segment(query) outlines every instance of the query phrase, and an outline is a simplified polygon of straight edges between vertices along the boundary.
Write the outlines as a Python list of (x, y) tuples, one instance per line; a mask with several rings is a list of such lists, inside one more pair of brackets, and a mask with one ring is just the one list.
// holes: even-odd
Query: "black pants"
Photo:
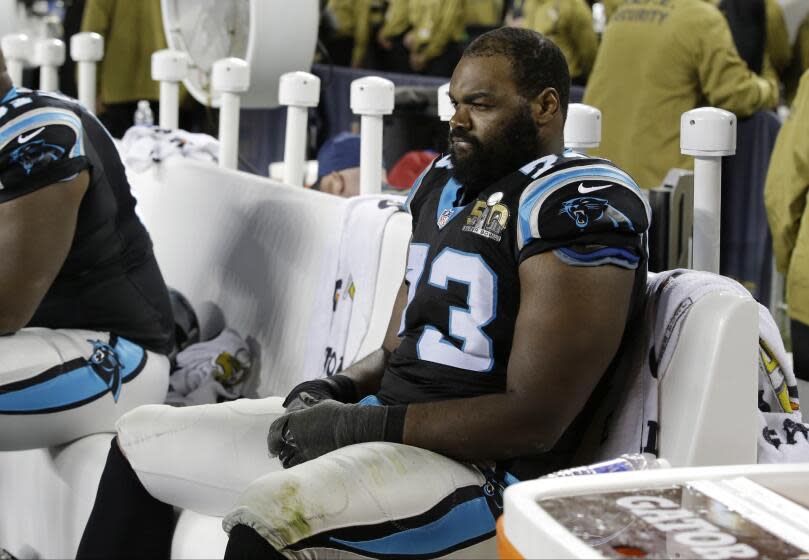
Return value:
[(793, 368), (797, 378), (805, 381), (809, 381), (809, 325), (803, 323), (793, 319), (791, 321), (791, 335), (793, 355)]
[(174, 526), (174, 514), (173, 507), (154, 498), (147, 492), (118, 446), (116, 437), (114, 438), (100, 482), (95, 502), (77, 552), (77, 559), (169, 559)]

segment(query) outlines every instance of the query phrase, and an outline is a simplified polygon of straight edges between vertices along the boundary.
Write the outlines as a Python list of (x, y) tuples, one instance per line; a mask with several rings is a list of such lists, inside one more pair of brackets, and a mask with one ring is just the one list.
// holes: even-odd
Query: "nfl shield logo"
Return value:
[(437, 223), (440, 230), (447, 224), (451, 217), (454, 212), (454, 209), (445, 209), (438, 218)]

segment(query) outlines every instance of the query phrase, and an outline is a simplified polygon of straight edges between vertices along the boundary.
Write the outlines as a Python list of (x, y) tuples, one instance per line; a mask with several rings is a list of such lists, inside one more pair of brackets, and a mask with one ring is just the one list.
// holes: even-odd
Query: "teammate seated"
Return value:
[(173, 324), (167, 291), (153, 255), (150, 238), (136, 215), (125, 172), (112, 139), (97, 119), (75, 101), (57, 94), (13, 88), (0, 53), (0, 275), (0, 451), (44, 447), (63, 443), (91, 433), (112, 430), (116, 419), (128, 410), (144, 403), (163, 402), (167, 389), (169, 368), (166, 356), (172, 346)]
[(224, 517), (224, 529), (231, 534), (225, 558), (402, 557), (435, 558), (458, 550), (463, 557), (473, 556), (475, 546), (493, 535), (505, 485), (571, 465), (581, 433), (602, 396), (626, 328), (639, 309), (646, 278), (648, 208), (634, 180), (607, 161), (585, 157), (562, 149), (570, 80), (565, 59), (557, 46), (532, 30), (503, 28), (482, 35), (469, 46), (452, 76), (450, 95), (457, 111), (451, 121), (449, 154), (436, 159), (416, 182), (406, 204), (414, 220), (406, 273), (382, 348), (333, 377), (303, 382), (282, 401), (276, 397), (180, 409), (157, 406), (142, 407), (121, 419), (78, 556), (167, 556), (171, 539), (172, 504)]

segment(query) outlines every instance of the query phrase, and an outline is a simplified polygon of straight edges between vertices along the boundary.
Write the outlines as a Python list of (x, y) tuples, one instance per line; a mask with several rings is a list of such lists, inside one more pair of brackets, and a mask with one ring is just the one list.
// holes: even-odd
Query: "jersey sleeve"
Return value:
[[(59, 107), (39, 106), (9, 119), (0, 119), (0, 204), (57, 182), (68, 180), (90, 165), (85, 154), (81, 120), (77, 114), (67, 109)], [(26, 97), (14, 99), (24, 102)]]
[(564, 262), (577, 266), (595, 266), (610, 264), (632, 269), (637, 267), (646, 250), (646, 235), (650, 220), (650, 208), (640, 189), (627, 174), (606, 162), (596, 164), (591, 161), (554, 172), (533, 182), (524, 190), (519, 202), (517, 242), (520, 262), (531, 256), (552, 250)]

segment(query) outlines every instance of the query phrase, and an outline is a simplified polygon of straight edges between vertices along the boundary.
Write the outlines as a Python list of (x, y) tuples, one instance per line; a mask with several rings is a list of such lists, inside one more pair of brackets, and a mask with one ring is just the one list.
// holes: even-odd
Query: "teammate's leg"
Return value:
[(121, 452), (116, 439), (114, 437), (100, 481), (94, 505), (78, 548), (77, 559), (138, 558), (169, 558), (174, 522), (173, 507), (152, 497), (142, 485), (127, 460)]
[[(118, 557), (168, 557), (174, 520), (165, 516), (176, 506), (211, 515), (221, 516), (233, 507), (238, 497), (254, 479), (266, 473), (281, 469), (281, 464), (267, 453), (267, 437), (270, 424), (284, 411), (281, 398), (245, 399), (219, 404), (177, 408), (164, 405), (142, 406), (123, 416), (117, 424), (118, 435), (101, 479), (95, 503), (79, 549), (79, 558)], [(137, 540), (148, 533), (159, 547), (144, 549)]]
[[(287, 470), (266, 475), (253, 482), (239, 499), (237, 507), (225, 517), (223, 525), (228, 532), (238, 525), (250, 527), (286, 558), (336, 558), (413, 557), (427, 558), (445, 556), (459, 550), (466, 558), (473, 557), (472, 548), (494, 536), (496, 519), (502, 506), (502, 482), (486, 476), (476, 467), (460, 463), (429, 451), (403, 445), (380, 442), (350, 446)], [(234, 542), (227, 547), (232, 559), (246, 546), (251, 550), (255, 548), (254, 536), (248, 531), (239, 530), (230, 534)], [(490, 556), (494, 550), (479, 551)]]
[(166, 357), (146, 350), (135, 343), (108, 333), (78, 330), (54, 330), (39, 328), (28, 328), (0, 338), (0, 451), (18, 450), (52, 446), (65, 443), (89, 434), (113, 430), (116, 419), (129, 410), (143, 404), (163, 401), (168, 387), (169, 364)]

